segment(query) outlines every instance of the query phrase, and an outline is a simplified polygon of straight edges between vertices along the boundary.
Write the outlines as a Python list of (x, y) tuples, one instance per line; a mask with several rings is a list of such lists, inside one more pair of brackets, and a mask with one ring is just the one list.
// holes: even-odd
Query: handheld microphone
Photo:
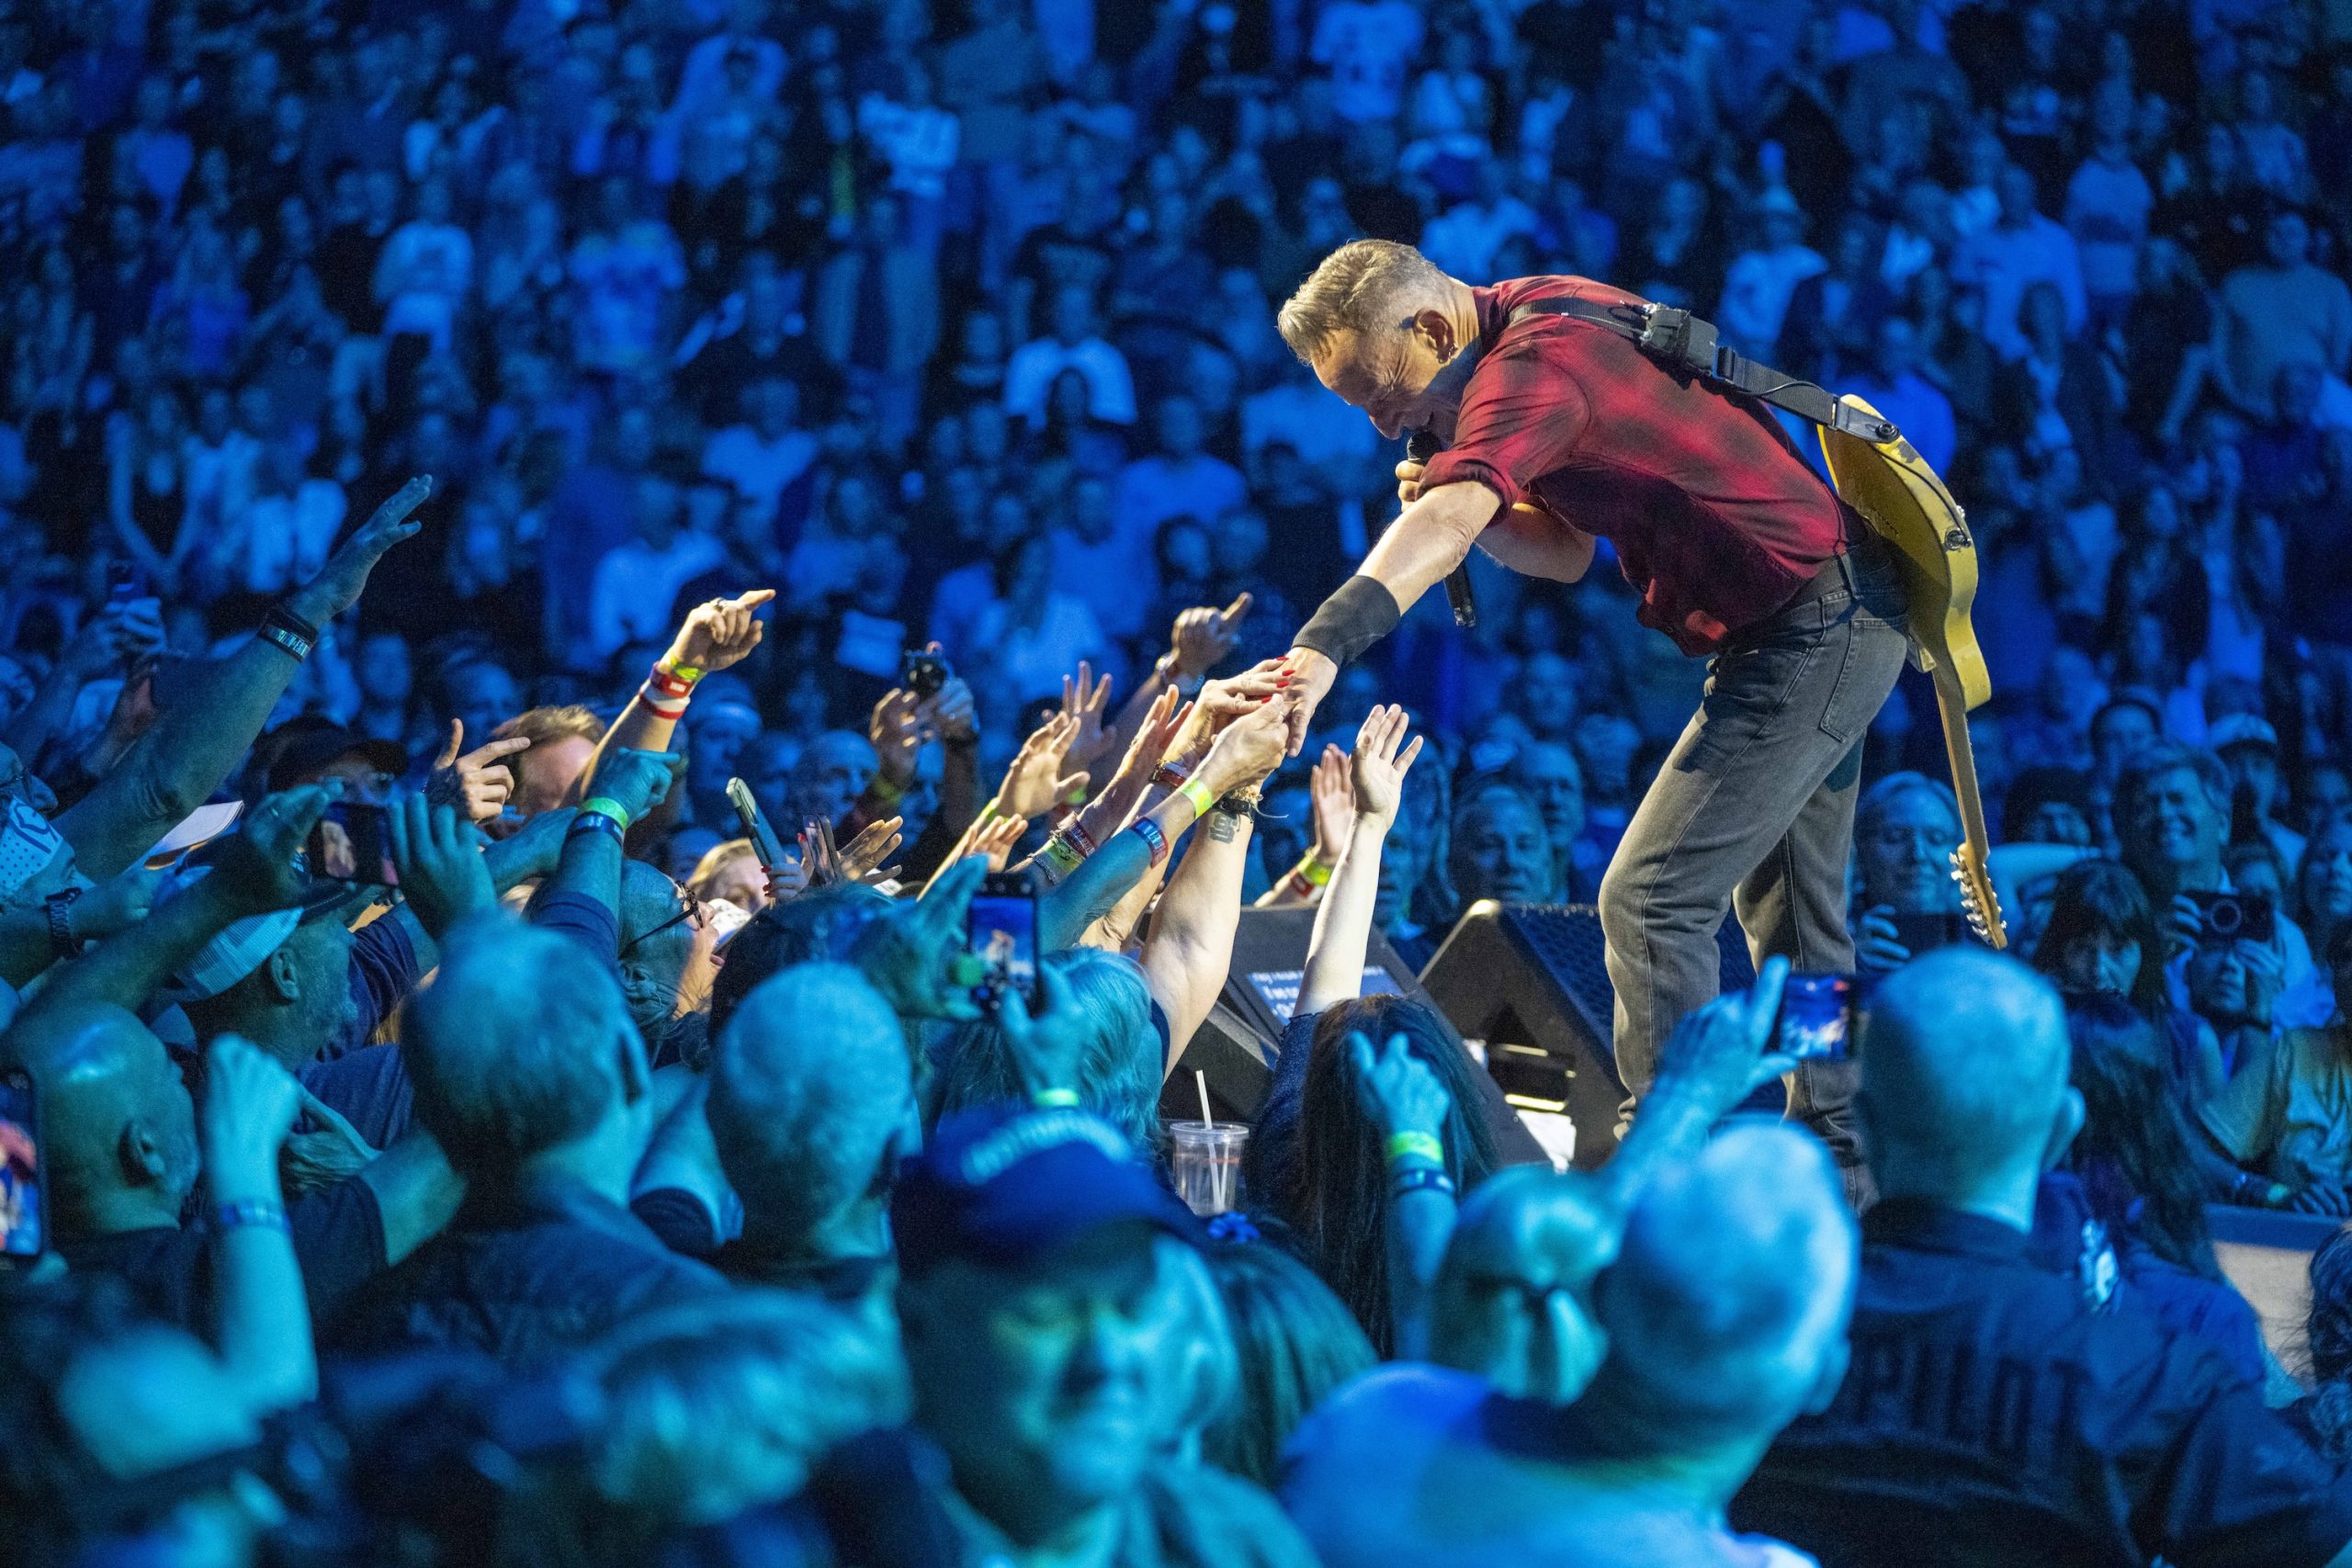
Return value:
[[(1465, 629), (1474, 628), (1477, 622), (1473, 589), (1465, 561), (1447, 575), (1444, 581), (1444, 590), (1457, 626)], [(1442, 450), (1442, 445), (1431, 430), (1421, 428), (1408, 433), (1407, 452), (1408, 458), (1415, 463), (1425, 464)]]

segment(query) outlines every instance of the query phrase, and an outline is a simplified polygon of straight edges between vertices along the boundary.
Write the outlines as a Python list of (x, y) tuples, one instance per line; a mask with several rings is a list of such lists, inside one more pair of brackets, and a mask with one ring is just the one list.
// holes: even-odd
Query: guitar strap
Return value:
[(1656, 304), (1608, 303), (1574, 298), (1555, 298), (1527, 302), (1510, 312), (1511, 322), (1534, 315), (1555, 315), (1598, 326), (1629, 341), (1664, 366), (1696, 377), (1712, 389), (1751, 398), (1815, 423), (1851, 434), (1873, 445), (1896, 441), (1900, 432), (1892, 422), (1845, 402), (1815, 384), (1761, 365), (1719, 342), (1716, 326), (1685, 310)]

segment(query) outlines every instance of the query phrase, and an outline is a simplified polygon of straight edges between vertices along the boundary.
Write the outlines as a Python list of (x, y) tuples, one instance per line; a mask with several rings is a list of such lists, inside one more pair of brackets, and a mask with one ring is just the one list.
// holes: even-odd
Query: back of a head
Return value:
[(714, 1058), (707, 1114), (721, 1167), (747, 1210), (747, 1225), (767, 1240), (803, 1234), (867, 1190), (910, 1109), (911, 1089), (908, 1052), (896, 1014), (856, 970), (839, 964), (808, 964), (786, 969), (760, 984), (732, 1014)]
[(1238, 1362), (1238, 1384), (1233, 1403), (1203, 1436), (1203, 1458), (1216, 1467), (1268, 1487), (1274, 1484), (1277, 1460), (1292, 1431), (1329, 1393), (1376, 1365), (1376, 1352), (1348, 1308), (1306, 1266), (1272, 1242), (1252, 1239), (1222, 1239), (1204, 1253), (1224, 1303)]
[(888, 897), (863, 885), (816, 889), (766, 908), (734, 934), (725, 947), (725, 959), (712, 985), (711, 1028), (723, 1032), (734, 1010), (753, 989), (772, 976), (795, 964), (845, 961), (865, 924), (890, 908)]
[(1360, 239), (1346, 243), (1325, 258), (1283, 306), (1276, 320), (1279, 333), (1296, 355), (1310, 364), (1342, 333), (1366, 333), (1393, 322), (1391, 318), (1420, 305), (1443, 300), (1447, 276), (1412, 246), (1387, 240)]
[(2352, 1225), (2339, 1229), (2314, 1251), (2308, 1267), (2310, 1305), (2306, 1320), (2306, 1351), (2310, 1377), (2315, 1387), (2306, 1409), (2324, 1451), (2340, 1462), (2352, 1458)]
[(1791, 1419), (1834, 1391), (1842, 1375), (1858, 1261), (1857, 1232), (1826, 1150), (1802, 1133), (1774, 1125), (1748, 1124), (1730, 1128), (1687, 1163), (1663, 1173), (1645, 1189), (1629, 1216), (1618, 1257), (1596, 1281), (1595, 1313), (1611, 1343), (1582, 1408), (1633, 1447), (1692, 1453), (1726, 1445), (1764, 1444)]
[(454, 1167), (468, 1176), (500, 1176), (537, 1156), (594, 1132), (625, 1093), (624, 1054), (641, 1050), (614, 975), (577, 943), (499, 914), (476, 918), (452, 934), (435, 982), (417, 996), (409, 1010), (401, 1041), (402, 1056), (413, 1082), (418, 1120), (434, 1134)]
[(1495, 1141), (1479, 1111), (1473, 1074), (1479, 1070), (1449, 1024), (1428, 1004), (1395, 995), (1376, 995), (1341, 1002), (1325, 1010), (1317, 1021), (1301, 1098), (1295, 1158), (1288, 1170), (1271, 1174), (1284, 1186), (1260, 1195), (1299, 1235), (1302, 1253), (1351, 1308), (1384, 1354), (1392, 1350), (1385, 1236), (1385, 1143), (1358, 1102), (1345, 1046), (1349, 1034), (1360, 1032), (1377, 1045), (1401, 1033), (1414, 1055), (1431, 1067), (1452, 1100), (1442, 1134), (1452, 1175), (1465, 1196), (1493, 1173), (1499, 1162)]
[[(1150, 1155), (1158, 1134), (1158, 1105), (1162, 1079), (1161, 1043), (1151, 1020), (1151, 998), (1138, 965), (1125, 956), (1086, 947), (1052, 953), (1043, 961), (1067, 982), (1074, 1007), (1089, 1021), (1088, 1039), (1075, 1087), (1081, 1105), (1121, 1131), (1140, 1154)], [(986, 1022), (964, 1026), (943, 1038), (938, 1055), (937, 1114), (1023, 1100), (1025, 1093), (1013, 1054), (1001, 1029)]]
[(30, 1074), (40, 1094), (42, 1156), (56, 1223), (65, 1223), (88, 1201), (116, 1190), (127, 1179), (122, 1146), (133, 1124), (152, 1143), (162, 1167), (156, 1183), (164, 1196), (184, 1195), (195, 1181), (198, 1161), (192, 1104), (162, 1043), (131, 1012), (109, 1003), (75, 1003), (29, 1010), (0, 1040), (0, 1066), (21, 1066)]
[(1484, 1377), (1504, 1393), (1565, 1406), (1583, 1393), (1605, 1346), (1589, 1314), (1592, 1281), (1615, 1253), (1619, 1236), (1615, 1208), (1597, 1184), (1580, 1173), (1558, 1174), (1545, 1166), (1520, 1166), (1500, 1171), (1464, 1200), (1431, 1294), (1429, 1359)]
[(715, 1521), (796, 1494), (823, 1454), (844, 1439), (904, 1419), (908, 1400), (905, 1369), (895, 1344), (813, 1297), (783, 1291), (734, 1293), (635, 1320), (590, 1354), (585, 1371), (602, 1396), (602, 1411), (587, 1458), (594, 1492), (612, 1516), (605, 1522), (637, 1535)]
[(2059, 993), (2047, 980), (2014, 959), (1974, 946), (1958, 946), (1931, 953), (1883, 980), (1871, 996), (1860, 1040), (1860, 1084), (1857, 1103), (1866, 1150), (1882, 1194), (1965, 1206), (2036, 1177), (2052, 1154), (2052, 1138), (2069, 1099), (2067, 1032)]

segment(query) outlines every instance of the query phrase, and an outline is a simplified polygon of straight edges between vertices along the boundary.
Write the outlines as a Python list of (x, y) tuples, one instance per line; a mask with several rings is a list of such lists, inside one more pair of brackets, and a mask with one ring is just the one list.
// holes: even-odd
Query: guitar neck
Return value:
[(1964, 836), (1980, 866), (1989, 852), (1989, 831), (1985, 820), (1967, 723), (1965, 697), (1948, 661), (1939, 661), (1934, 672), (1934, 686)]

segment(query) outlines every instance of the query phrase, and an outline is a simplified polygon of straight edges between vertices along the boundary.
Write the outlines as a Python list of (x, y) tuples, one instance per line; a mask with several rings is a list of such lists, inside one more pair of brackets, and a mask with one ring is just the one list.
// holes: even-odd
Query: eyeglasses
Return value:
[(702, 901), (690, 892), (682, 890), (683, 904), (676, 912), (622, 945), (616, 954), (616, 959), (623, 959), (642, 943), (684, 923), (692, 922), (698, 930), (703, 920), (705, 907)]

